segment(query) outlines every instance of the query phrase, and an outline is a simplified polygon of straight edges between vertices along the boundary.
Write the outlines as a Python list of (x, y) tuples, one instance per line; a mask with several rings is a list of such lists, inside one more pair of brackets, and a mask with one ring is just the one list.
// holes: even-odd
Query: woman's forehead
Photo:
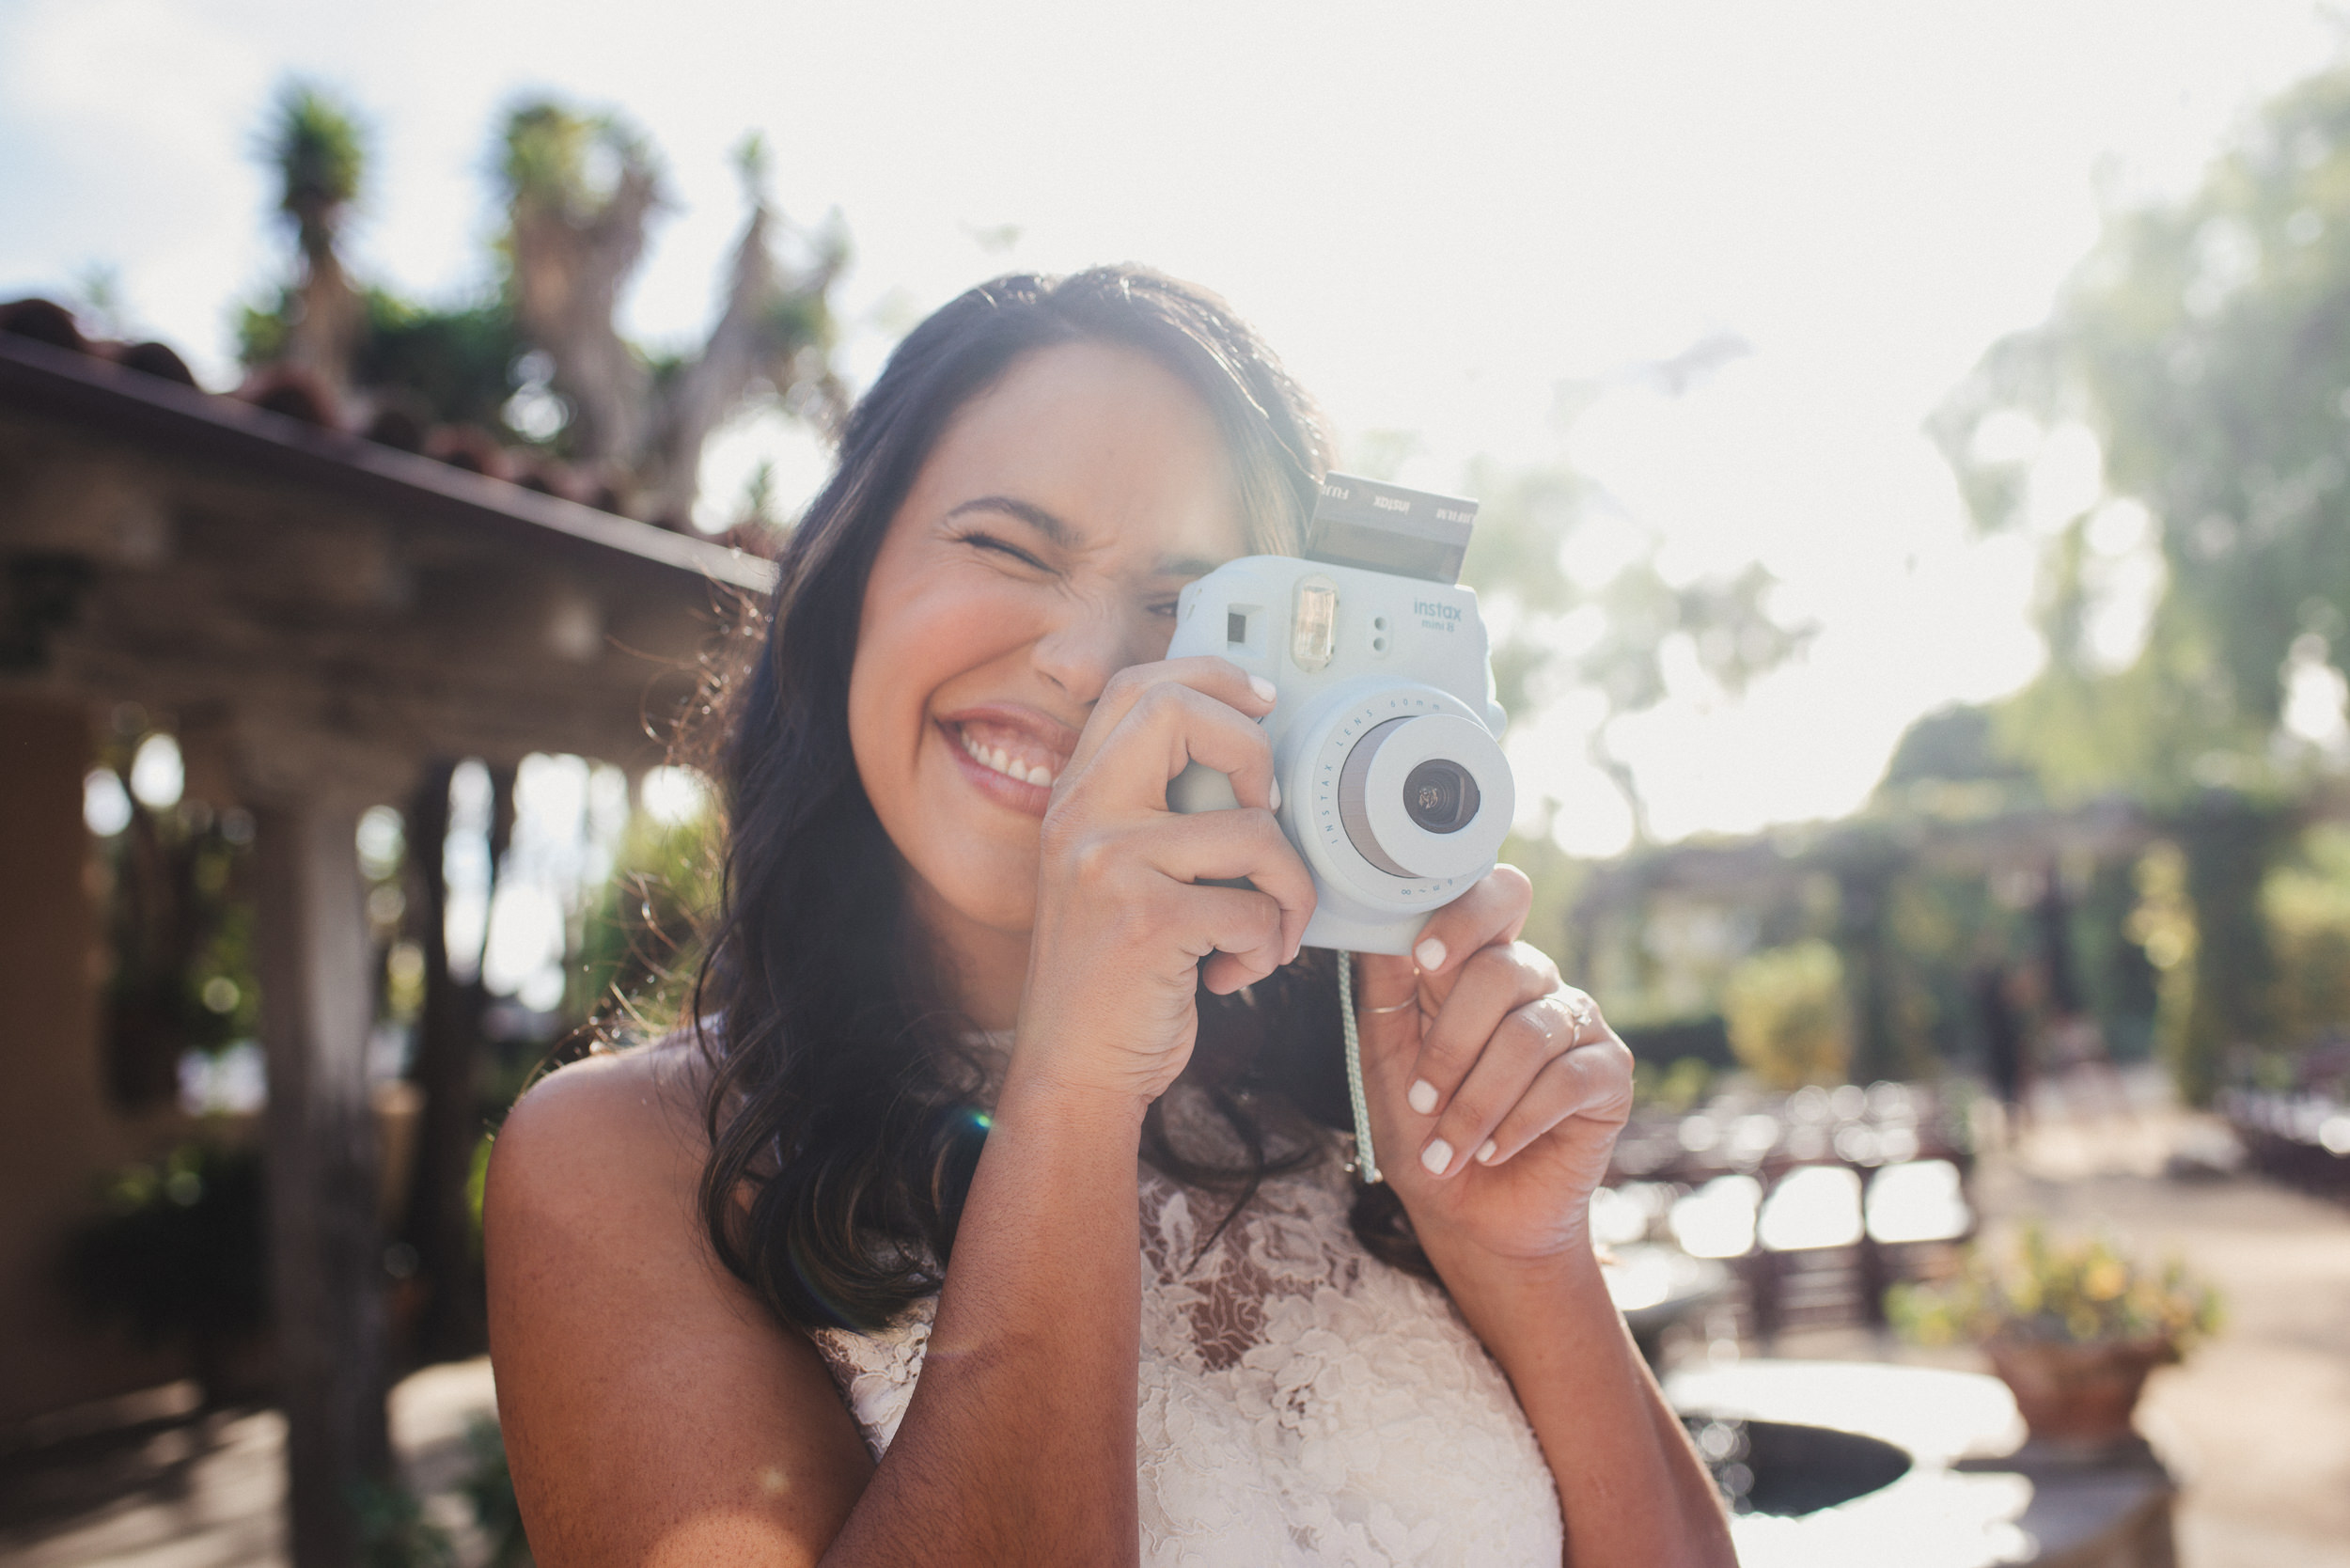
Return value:
[(1198, 568), (1240, 555), (1246, 542), (1234, 466), (1212, 411), (1189, 384), (1144, 353), (1114, 344), (1077, 341), (1037, 351), (1017, 359), (996, 382), (960, 410), (932, 450), (916, 485), (919, 510), (934, 517), (985, 504), (1010, 511), (1074, 551), (1110, 550)]

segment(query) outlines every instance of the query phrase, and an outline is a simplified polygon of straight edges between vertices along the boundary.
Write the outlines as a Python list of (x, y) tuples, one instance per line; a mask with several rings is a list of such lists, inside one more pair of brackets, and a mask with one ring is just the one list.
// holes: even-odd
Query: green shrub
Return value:
[(1851, 1056), (1852, 1034), (1841, 958), (1829, 943), (1815, 939), (1753, 954), (1733, 970), (1724, 987), (1723, 1007), (1732, 1051), (1740, 1062), (1774, 1089), (1791, 1090), (1809, 1084), (1842, 1083)]
[(448, 1533), (426, 1514), (423, 1500), (405, 1485), (397, 1482), (361, 1482), (350, 1487), (350, 1502), (357, 1517), (361, 1568), (453, 1568), (456, 1559)]
[(2350, 833), (2329, 824), (2313, 830), (2303, 839), (2305, 864), (2271, 870), (2261, 890), (2261, 902), (2277, 963), (2272, 1005), (2279, 1044), (2303, 1046), (2350, 1024)]

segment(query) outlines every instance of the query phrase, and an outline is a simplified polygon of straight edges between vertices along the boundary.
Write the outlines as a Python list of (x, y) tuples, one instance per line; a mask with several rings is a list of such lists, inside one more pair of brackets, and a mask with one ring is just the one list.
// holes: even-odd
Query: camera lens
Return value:
[[(1434, 703), (1394, 718), (1378, 717), (1416, 698), (1383, 694), (1362, 704), (1367, 711), (1323, 742), (1325, 776), (1343, 745), (1343, 765), (1337, 770), (1338, 824), (1366, 872), (1434, 885), (1480, 873), (1489, 867), (1511, 820), (1514, 792), (1508, 764), (1486, 726), (1465, 714), (1432, 711)], [(1407, 890), (1414, 899), (1441, 890), (1434, 886)], [(1369, 725), (1351, 736), (1355, 725)]]
[(1449, 834), (1465, 827), (1477, 814), (1480, 802), (1476, 782), (1462, 765), (1449, 760), (1431, 759), (1413, 768), (1402, 788), (1405, 813), (1414, 823), (1432, 834)]

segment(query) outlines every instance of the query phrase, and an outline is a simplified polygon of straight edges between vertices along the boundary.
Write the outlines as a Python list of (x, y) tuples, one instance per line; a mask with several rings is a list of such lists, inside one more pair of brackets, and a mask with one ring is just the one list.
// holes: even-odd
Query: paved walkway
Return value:
[[(2165, 1173), (2174, 1154), (2225, 1147), (2211, 1122), (2172, 1111), (2141, 1078), (2126, 1109), (2109, 1099), (2068, 1108), (2054, 1101), (2010, 1148), (1984, 1157), (1976, 1194), (1994, 1237), (2033, 1214), (2062, 1229), (2108, 1229), (2136, 1253), (2178, 1251), (2226, 1293), (2228, 1320), (2220, 1334), (2181, 1367), (2157, 1372), (2141, 1412), (2141, 1426), (2186, 1482), (2178, 1528), (2183, 1568), (2350, 1568), (2350, 1210), (2242, 1176), (2175, 1177)], [(267, 1411), (193, 1424), (166, 1414), (107, 1443), (88, 1442), (59, 1465), (0, 1471), (0, 1562), (28, 1568), (217, 1568), (281, 1563), (282, 1420)], [(394, 1434), (411, 1479), (458, 1537), (462, 1563), (480, 1560), (462, 1507), (446, 1493), (469, 1464), (464, 1430), (494, 1405), (486, 1362), (431, 1368), (399, 1386), (392, 1405)], [(1974, 1364), (1967, 1352), (1931, 1356), (1855, 1330), (1785, 1337), (1775, 1354)]]
[[(274, 1410), (187, 1421), (167, 1412), (129, 1431), (72, 1446), (51, 1466), (12, 1467), (0, 1476), (0, 1563), (18, 1568), (277, 1568), (284, 1563), (284, 1421)], [(494, 1395), (487, 1358), (425, 1369), (397, 1386), (389, 1404), (393, 1435), (408, 1482), (431, 1502), (430, 1515), (454, 1537), (461, 1563), (479, 1562), (486, 1554), (452, 1488), (474, 1463), (465, 1436), (471, 1422), (494, 1413)]]

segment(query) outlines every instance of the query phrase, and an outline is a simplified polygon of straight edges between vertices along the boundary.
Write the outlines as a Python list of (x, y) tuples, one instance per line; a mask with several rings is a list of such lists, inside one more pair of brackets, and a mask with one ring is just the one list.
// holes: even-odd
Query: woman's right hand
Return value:
[[(1082, 1088), (1154, 1099), (1182, 1072), (1196, 1040), (1196, 984), (1225, 995), (1261, 979), (1294, 956), (1314, 904), (1311, 876), (1276, 823), (1271, 740), (1257, 722), (1275, 706), (1272, 686), (1220, 657), (1191, 657), (1127, 667), (1108, 682), (1058, 781), (1042, 828), (1036, 916), (1011, 1071)], [(1230, 775), (1240, 808), (1183, 816), (1167, 808), (1167, 785), (1193, 760)], [(1212, 886), (1244, 877), (1253, 887)]]

